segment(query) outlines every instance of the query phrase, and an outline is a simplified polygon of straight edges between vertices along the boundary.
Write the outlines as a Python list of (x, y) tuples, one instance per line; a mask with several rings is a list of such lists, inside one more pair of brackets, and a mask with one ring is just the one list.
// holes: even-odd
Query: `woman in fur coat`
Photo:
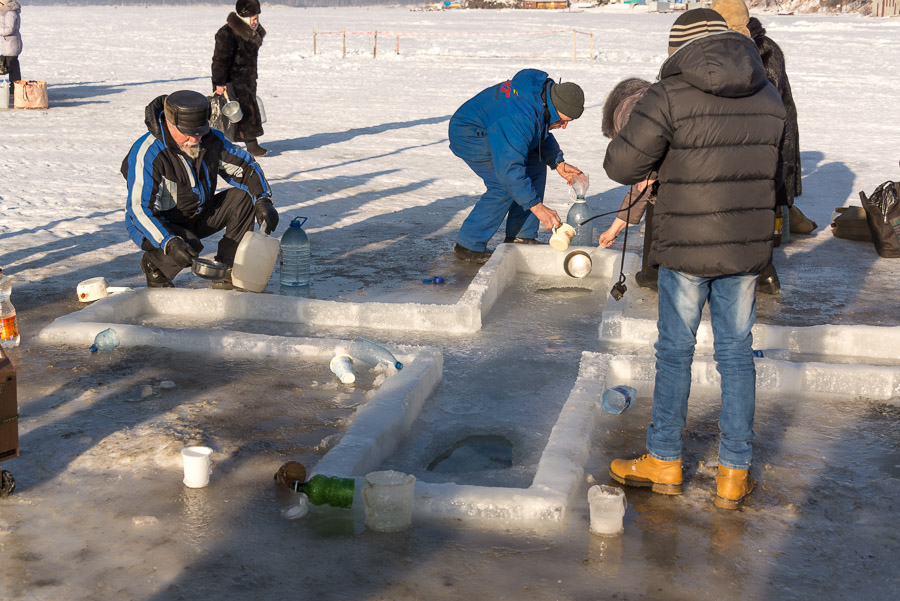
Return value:
[(0, 0), (0, 59), (4, 62), (9, 75), (9, 82), (21, 81), (21, 75), (18, 57), (22, 50), (22, 39), (19, 31), (20, 25), (20, 4), (15, 0)]
[(244, 117), (236, 124), (235, 139), (246, 143), (247, 151), (255, 157), (263, 156), (268, 152), (256, 142), (263, 132), (259, 107), (256, 100), (258, 51), (267, 32), (258, 21), (261, 10), (259, 0), (237, 0), (234, 12), (229, 14), (225, 25), (218, 30), (215, 37), (215, 48), (211, 67), (213, 87), (217, 95), (227, 94), (229, 99), (238, 101)]

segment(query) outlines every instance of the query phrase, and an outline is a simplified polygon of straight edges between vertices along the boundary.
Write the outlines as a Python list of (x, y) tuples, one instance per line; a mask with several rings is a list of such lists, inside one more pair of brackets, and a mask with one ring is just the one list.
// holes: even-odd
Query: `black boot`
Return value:
[(174, 284), (153, 264), (150, 261), (146, 254), (144, 254), (140, 262), (141, 268), (145, 275), (146, 276), (147, 286), (151, 288), (174, 288)]
[(252, 156), (256, 157), (260, 157), (264, 156), (269, 152), (264, 148), (259, 145), (256, 139), (251, 140), (246, 140), (246, 149)]
[(658, 290), (657, 277), (658, 279), (658, 270), (649, 268), (644, 268), (635, 273), (634, 279), (638, 286), (655, 290)]
[(492, 252), (486, 251), (475, 251), (467, 248), (457, 243), (454, 248), (454, 254), (459, 260), (481, 264), (486, 263), (490, 258)]
[(764, 294), (775, 295), (780, 293), (780, 282), (773, 264), (770, 263), (760, 272), (757, 283), (757, 291), (764, 293)]

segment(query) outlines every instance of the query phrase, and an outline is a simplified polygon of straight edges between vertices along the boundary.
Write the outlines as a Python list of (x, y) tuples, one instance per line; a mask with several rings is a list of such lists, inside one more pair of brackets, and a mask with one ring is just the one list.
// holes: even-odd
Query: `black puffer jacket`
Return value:
[(219, 29), (215, 37), (215, 47), (211, 67), (213, 88), (226, 85), (230, 96), (235, 96), (241, 107), (243, 118), (237, 125), (236, 138), (242, 140), (252, 140), (264, 135), (259, 110), (256, 99), (258, 53), (267, 31), (260, 24), (255, 31), (233, 12), (228, 15), (226, 24)]
[(610, 178), (624, 184), (635, 184), (653, 169), (658, 169), (660, 185), (655, 209), (651, 264), (703, 277), (760, 271), (771, 259), (776, 184), (781, 182), (779, 150), (783, 135), (785, 112), (779, 94), (768, 81), (758, 52), (752, 41), (744, 35), (729, 31), (698, 38), (677, 49), (663, 64), (659, 79), (636, 105), (627, 124), (609, 144), (603, 166)]
[(783, 151), (784, 197), (779, 203), (793, 206), (794, 198), (802, 195), (801, 160), (799, 145), (799, 132), (797, 110), (792, 95), (791, 88), (786, 71), (784, 54), (779, 46), (766, 35), (766, 30), (757, 18), (751, 17), (748, 23), (750, 33), (759, 50), (768, 79), (780, 93), (786, 111), (785, 134)]
[(212, 130), (201, 138), (199, 158), (191, 159), (180, 150), (168, 131), (164, 115), (165, 94), (150, 102), (145, 109), (145, 123), (148, 131), (134, 143), (121, 165), (121, 171), (127, 182), (126, 225), (133, 242), (145, 250), (156, 248), (163, 249), (172, 236), (163, 222), (184, 225), (199, 214), (213, 207), (219, 177), (231, 185), (246, 191), (255, 202), (261, 198), (271, 198), (272, 191), (259, 166), (246, 151), (232, 144), (218, 130)]

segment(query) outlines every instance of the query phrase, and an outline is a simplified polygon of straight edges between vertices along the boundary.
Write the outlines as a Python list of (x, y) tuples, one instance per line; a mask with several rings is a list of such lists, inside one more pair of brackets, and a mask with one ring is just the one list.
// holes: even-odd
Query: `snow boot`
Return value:
[(140, 264), (142, 270), (146, 277), (147, 286), (151, 288), (174, 288), (174, 284), (154, 265), (150, 261), (146, 254), (142, 256)]
[(780, 282), (773, 264), (770, 263), (760, 272), (757, 283), (757, 291), (770, 295), (775, 295), (780, 293)]
[(468, 262), (473, 262), (479, 264), (484, 264), (490, 259), (491, 253), (490, 251), (484, 251), (480, 252), (469, 249), (457, 243), (454, 248), (454, 254), (457, 259)]
[(639, 458), (631, 460), (625, 459), (615, 459), (610, 463), (609, 473), (613, 480), (624, 485), (639, 487), (650, 487), (653, 492), (670, 495), (677, 495), (682, 493), (682, 466), (680, 460), (668, 461), (659, 460), (645, 453)]
[(816, 223), (805, 216), (801, 210), (796, 205), (792, 205), (789, 209), (789, 225), (790, 233), (809, 235), (818, 227)]
[(648, 288), (654, 290), (658, 290), (658, 285), (657, 281), (658, 275), (658, 270), (652, 269), (642, 269), (635, 273), (634, 278), (639, 287)]
[(255, 157), (259, 157), (266, 156), (269, 151), (259, 145), (256, 139), (252, 140), (246, 140), (246, 149), (251, 155)]
[(755, 486), (755, 481), (746, 469), (742, 470), (729, 468), (719, 465), (716, 480), (717, 489), (714, 501), (715, 506), (725, 509), (734, 510), (738, 508), (743, 499), (751, 493)]

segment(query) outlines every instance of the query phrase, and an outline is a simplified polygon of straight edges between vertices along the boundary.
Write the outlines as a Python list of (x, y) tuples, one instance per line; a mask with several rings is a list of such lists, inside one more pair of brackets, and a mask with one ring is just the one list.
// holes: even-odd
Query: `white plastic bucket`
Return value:
[(279, 239), (257, 231), (250, 231), (245, 233), (237, 249), (232, 274), (232, 280), (235, 287), (254, 292), (260, 292), (264, 290), (273, 272), (279, 253), (280, 243)]
[(615, 536), (624, 532), (623, 521), (626, 505), (626, 498), (623, 490), (619, 488), (605, 485), (593, 485), (588, 492), (588, 499), (590, 507), (590, 531), (594, 534), (605, 536)]
[(114, 293), (129, 291), (134, 289), (127, 287), (110, 287), (104, 277), (97, 277), (82, 281), (78, 284), (76, 290), (79, 301), (87, 303), (95, 301)]
[(211, 472), (211, 458), (212, 448), (201, 446), (186, 447), (181, 451), (184, 467), (184, 476), (183, 483), (190, 488), (202, 488), (208, 485)]
[(404, 473), (389, 470), (369, 473), (365, 477), (362, 491), (367, 527), (373, 530), (381, 532), (397, 532), (410, 528), (414, 496), (415, 477)]
[(261, 125), (267, 123), (267, 119), (264, 105), (259, 96), (256, 96), (256, 100), (258, 108)]
[(10, 84), (8, 78), (3, 78), (0, 82), (0, 109), (10, 109)]

